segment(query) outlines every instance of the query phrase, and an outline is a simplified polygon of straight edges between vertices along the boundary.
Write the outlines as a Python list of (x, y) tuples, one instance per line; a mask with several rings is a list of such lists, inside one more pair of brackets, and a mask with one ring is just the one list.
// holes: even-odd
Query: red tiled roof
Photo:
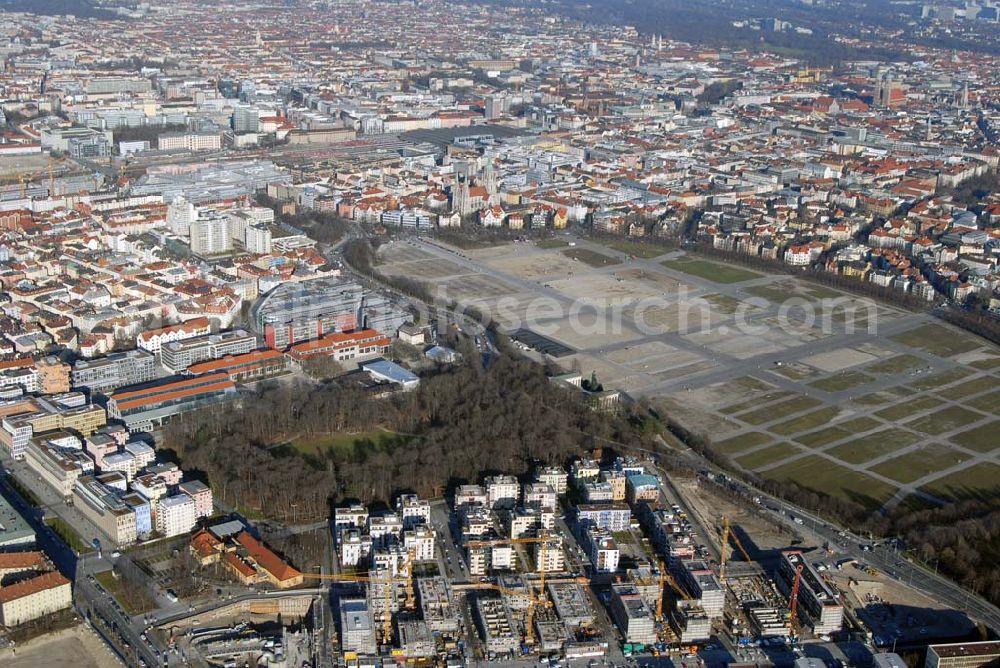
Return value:
[(147, 341), (151, 339), (155, 336), (178, 331), (183, 332), (190, 332), (199, 330), (211, 326), (208, 317), (200, 317), (182, 323), (153, 330), (143, 332), (139, 336), (143, 341)]
[(70, 584), (69, 580), (55, 570), (6, 587), (0, 587), (0, 604), (9, 602), (50, 589)]
[(0, 553), (0, 570), (9, 570), (16, 569), (25, 570), (36, 569), (45, 565), (43, 553), (38, 551), (27, 551), (23, 552)]
[(249, 556), (262, 568), (271, 574), (277, 581), (282, 582), (301, 576), (300, 572), (287, 564), (273, 552), (245, 531), (236, 536), (236, 541), (247, 550)]
[(200, 374), (218, 370), (221, 371), (237, 365), (252, 363), (262, 363), (273, 359), (282, 357), (284, 353), (274, 350), (260, 350), (234, 356), (230, 355), (216, 360), (210, 360), (192, 365), (187, 370), (193, 374)]

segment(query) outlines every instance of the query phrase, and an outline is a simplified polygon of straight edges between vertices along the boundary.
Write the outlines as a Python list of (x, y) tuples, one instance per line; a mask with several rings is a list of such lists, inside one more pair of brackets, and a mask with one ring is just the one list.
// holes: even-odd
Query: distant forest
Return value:
[(82, 18), (109, 19), (121, 19), (121, 16), (111, 11), (98, 7), (88, 0), (0, 0), (0, 11), (30, 13), (45, 16), (53, 16), (70, 15)]
[[(859, 48), (833, 41), (829, 35), (835, 32), (863, 38), (861, 26), (881, 26), (888, 29), (901, 30), (906, 28), (905, 19), (918, 16), (919, 7), (884, 0), (844, 1), (821, 5), (811, 5), (793, 0), (706, 0), (699, 2), (684, 0), (602, 0), (596, 3), (577, 0), (474, 0), (484, 4), (507, 6), (537, 7), (588, 23), (637, 26), (642, 35), (660, 34), (667, 38), (729, 50), (746, 49), (771, 52), (802, 60), (816, 66), (829, 66), (856, 59), (911, 60), (905, 51), (889, 48)], [(930, 37), (914, 34), (910, 38), (930, 46), (996, 53), (996, 45), (962, 37)], [(812, 34), (761, 31), (734, 27), (732, 21), (768, 18), (776, 18), (813, 30)]]

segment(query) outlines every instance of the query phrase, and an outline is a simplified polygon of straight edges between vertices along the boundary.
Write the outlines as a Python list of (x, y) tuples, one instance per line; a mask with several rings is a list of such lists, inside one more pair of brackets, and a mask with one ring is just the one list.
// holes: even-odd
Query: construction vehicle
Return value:
[(732, 530), (728, 517), (723, 517), (723, 522), (722, 537), (720, 550), (720, 566), (719, 577), (720, 581), (724, 582), (727, 562), (730, 556), (729, 543), (730, 539), (736, 545), (744, 559), (748, 562), (752, 561), (748, 553), (742, 545), (738, 538)]

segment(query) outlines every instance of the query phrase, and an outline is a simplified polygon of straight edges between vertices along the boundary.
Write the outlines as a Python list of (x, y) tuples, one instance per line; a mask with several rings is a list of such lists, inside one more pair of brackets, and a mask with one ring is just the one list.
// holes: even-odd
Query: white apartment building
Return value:
[(457, 488), (454, 498), (454, 506), (457, 511), (464, 506), (483, 506), (487, 504), (488, 497), (484, 489), (479, 485), (462, 485)]
[(536, 508), (540, 510), (548, 510), (555, 511), (557, 507), (557, 492), (550, 484), (541, 482), (525, 483), (523, 490), (523, 505), (527, 508)]
[(155, 527), (158, 532), (167, 537), (180, 535), (188, 532), (198, 523), (195, 500), (186, 494), (178, 494), (161, 498), (156, 505)]
[(167, 494), (167, 483), (159, 476), (151, 474), (145, 474), (132, 481), (132, 490), (139, 493), (153, 504)]
[(195, 504), (195, 513), (197, 517), (208, 517), (212, 515), (213, 511), (213, 497), (212, 490), (205, 484), (199, 480), (192, 480), (178, 484), (178, 491), (192, 498)]
[(403, 531), (403, 524), (398, 515), (394, 513), (388, 513), (384, 515), (370, 517), (368, 523), (368, 532), (375, 548), (386, 547), (397, 543)]
[(534, 508), (518, 508), (511, 512), (509, 516), (509, 535), (512, 539), (516, 539), (526, 536), (533, 536), (538, 534), (542, 528), (542, 512)]
[(176, 341), (180, 341), (188, 339), (211, 334), (211, 324), (207, 316), (190, 320), (183, 323), (141, 333), (137, 337), (136, 343), (138, 347), (155, 354), (159, 353), (163, 344)]
[(158, 136), (158, 150), (184, 150), (195, 151), (218, 150), (222, 148), (222, 135), (218, 133), (168, 133)]
[(613, 573), (618, 570), (620, 555), (620, 550), (614, 538), (606, 532), (595, 530), (587, 533), (588, 554), (595, 571), (605, 573)]
[(341, 567), (356, 567), (371, 554), (372, 546), (370, 537), (363, 535), (359, 529), (353, 528), (348, 528), (341, 533), (338, 548), (340, 563)]
[(353, 505), (348, 507), (336, 508), (334, 512), (334, 537), (338, 541), (345, 530), (352, 528), (361, 529), (365, 528), (368, 523), (369, 514), (367, 509), (361, 505)]
[(488, 570), (512, 570), (516, 564), (516, 555), (512, 545), (491, 545), (493, 546), (475, 547), (467, 549), (467, 556), (470, 575), (485, 575)]
[(228, 219), (221, 214), (212, 210), (203, 209), (198, 211), (198, 216), (190, 225), (190, 246), (192, 253), (203, 256), (217, 255), (231, 251), (233, 247), (228, 225)]
[(536, 478), (537, 482), (549, 485), (555, 492), (558, 495), (566, 493), (567, 489), (568, 474), (560, 467), (551, 466), (540, 468), (536, 473)]
[(405, 530), (403, 536), (403, 541), (404, 547), (413, 557), (414, 561), (433, 561), (435, 557), (435, 537), (434, 530), (430, 527), (426, 525), (418, 525), (411, 529)]
[(166, 221), (170, 232), (179, 236), (188, 236), (191, 223), (197, 218), (197, 211), (193, 204), (188, 201), (182, 196), (178, 196), (168, 205)]
[(244, 246), (248, 252), (256, 254), (271, 254), (273, 247), (271, 230), (264, 225), (252, 225), (247, 228), (244, 240)]
[(562, 541), (558, 538), (554, 538), (543, 543), (539, 543), (535, 544), (535, 571), (541, 573), (541, 572), (550, 573), (563, 571), (565, 567), (565, 556), (562, 547)]
[(430, 503), (426, 500), (422, 500), (416, 495), (400, 495), (396, 505), (397, 512), (401, 517), (404, 529), (409, 529), (419, 525), (426, 525), (430, 523)]
[(121, 472), (129, 483), (134, 478), (138, 470), (136, 458), (130, 453), (126, 452), (117, 452), (104, 457), (101, 468), (101, 472)]
[(124, 445), (123, 450), (132, 455), (135, 459), (138, 472), (155, 461), (155, 449), (142, 441), (129, 441)]
[(72, 594), (70, 581), (55, 570), (0, 588), (0, 624), (9, 628), (49, 615), (72, 605)]
[(493, 509), (510, 509), (517, 505), (519, 498), (520, 487), (515, 477), (507, 475), (498, 475), (486, 478), (485, 485), (487, 497), (487, 505)]

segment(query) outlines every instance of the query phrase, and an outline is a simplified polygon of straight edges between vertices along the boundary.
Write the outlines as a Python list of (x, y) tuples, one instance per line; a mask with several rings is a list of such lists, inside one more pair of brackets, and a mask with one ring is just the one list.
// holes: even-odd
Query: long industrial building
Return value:
[(248, 353), (257, 348), (257, 337), (243, 330), (235, 330), (162, 343), (160, 354), (162, 366), (171, 373), (179, 373), (200, 362), (216, 359), (231, 355), (240, 355)]
[(136, 349), (117, 353), (112, 353), (103, 358), (92, 360), (80, 360), (73, 366), (72, 381), (74, 389), (85, 389), (91, 392), (100, 392), (105, 393), (124, 386), (146, 382), (153, 379), (156, 374), (155, 355), (147, 350)]
[(114, 418), (124, 421), (131, 430), (149, 428), (180, 412), (193, 409), (222, 398), (236, 391), (235, 383), (226, 372), (217, 372), (189, 378), (175, 379), (136, 389), (125, 390), (114, 393), (108, 401), (108, 413)]

